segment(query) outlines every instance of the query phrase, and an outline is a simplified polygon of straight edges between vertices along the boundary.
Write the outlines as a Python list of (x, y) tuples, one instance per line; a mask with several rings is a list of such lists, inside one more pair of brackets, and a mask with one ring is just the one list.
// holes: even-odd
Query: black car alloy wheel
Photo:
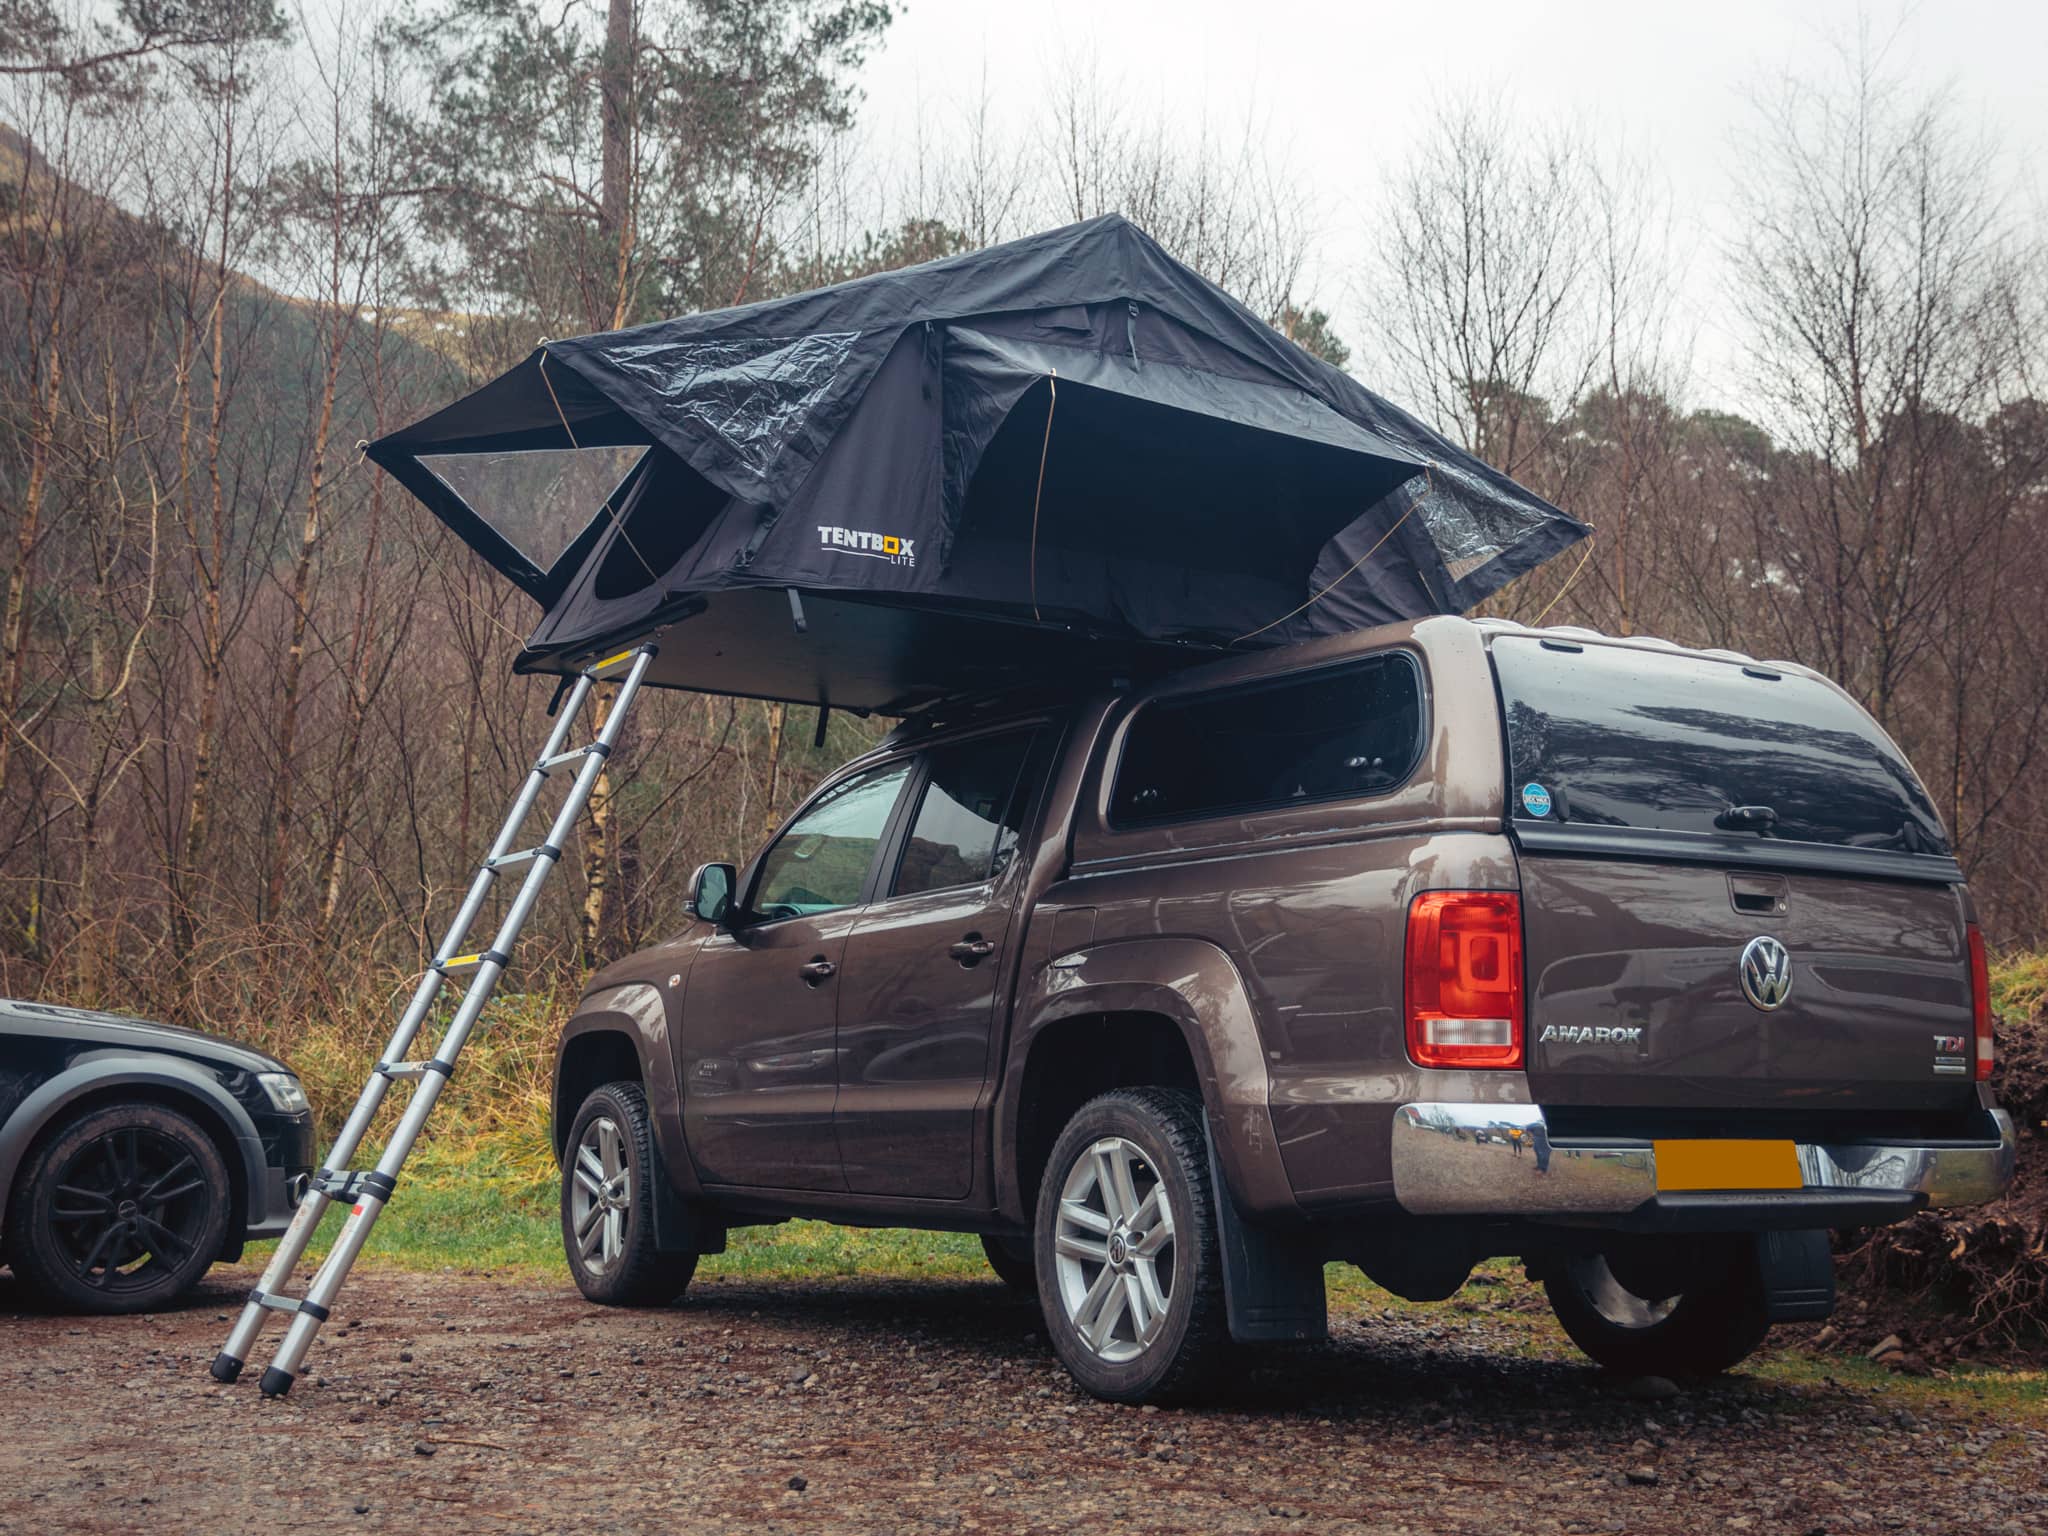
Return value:
[(226, 1169), (210, 1137), (188, 1117), (157, 1105), (133, 1104), (90, 1110), (65, 1126), (45, 1144), (11, 1209), (9, 1250), (18, 1272), (33, 1289), (54, 1300), (98, 1311), (134, 1311), (165, 1303), (199, 1277), (221, 1251), (231, 1195)]

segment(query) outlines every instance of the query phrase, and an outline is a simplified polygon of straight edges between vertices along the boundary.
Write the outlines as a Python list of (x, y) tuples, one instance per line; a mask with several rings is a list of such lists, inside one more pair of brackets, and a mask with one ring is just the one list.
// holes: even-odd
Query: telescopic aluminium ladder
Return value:
[[(401, 1170), (456, 1063), (459, 1052), (509, 964), (511, 952), (575, 826), (656, 652), (649, 643), (599, 661), (578, 673), (542, 750), (515, 797), (510, 812), (345, 1124), (297, 1207), (293, 1219), (210, 1370), (224, 1384), (237, 1380), (270, 1311), (290, 1314), (290, 1328), (259, 1385), (267, 1397), (287, 1393), (378, 1217), (391, 1200)], [(349, 1171), (349, 1164), (393, 1081), (411, 1079), (415, 1088), (374, 1171)], [(550, 775), (572, 763), (581, 765), (543, 843), (516, 851), (512, 847)], [(501, 873), (522, 865), (529, 868), (488, 950), (464, 952), (469, 933)], [(284, 1292), (329, 1204), (349, 1203), (351, 1212), (303, 1297)], [(469, 985), (430, 1059), (412, 1060), (406, 1056), (447, 979), (467, 974)], [(591, 691), (615, 674), (620, 686), (594, 743), (565, 750), (563, 744)]]

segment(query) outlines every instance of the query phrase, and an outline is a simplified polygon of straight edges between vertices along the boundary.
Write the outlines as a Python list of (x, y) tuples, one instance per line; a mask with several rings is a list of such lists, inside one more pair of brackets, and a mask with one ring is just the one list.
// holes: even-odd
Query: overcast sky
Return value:
[(1727, 0), (1696, 4), (1463, 0), (1437, 5), (1231, 0), (909, 0), (865, 74), (867, 130), (884, 142), (975, 97), (983, 74), (1011, 130), (1029, 119), (1050, 80), (1087, 59), (1133, 84), (1133, 109), (1226, 129), (1258, 113), (1273, 161), (1324, 189), (1313, 288), (1347, 342), (1363, 337), (1358, 271), (1377, 187), (1403, 156), (1433, 101), (1449, 93), (1504, 93), (1531, 120), (1575, 119), (1650, 164), (1677, 211), (1690, 326), (1698, 338), (1695, 401), (1741, 402), (1737, 342), (1716, 320), (1722, 274), (1713, 254), (1734, 229), (1743, 175), (1733, 139), (1751, 116), (1744, 94), (1789, 74), (1825, 75), (1863, 19), (1889, 46), (1886, 62), (1911, 87), (1950, 90), (1963, 123), (1997, 139), (2033, 219), (2043, 216), (2041, 164), (2048, 155), (2048, 10), (2045, 0), (1946, 0), (1861, 7), (1846, 0)]

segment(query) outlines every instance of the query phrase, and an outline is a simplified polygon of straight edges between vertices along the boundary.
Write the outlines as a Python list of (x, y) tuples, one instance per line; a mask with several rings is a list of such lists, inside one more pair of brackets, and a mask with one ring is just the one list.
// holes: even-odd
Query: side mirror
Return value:
[(716, 924), (723, 923), (731, 913), (736, 874), (735, 866), (724, 863), (707, 863), (698, 867), (691, 879), (687, 903), (688, 912), (699, 919)]

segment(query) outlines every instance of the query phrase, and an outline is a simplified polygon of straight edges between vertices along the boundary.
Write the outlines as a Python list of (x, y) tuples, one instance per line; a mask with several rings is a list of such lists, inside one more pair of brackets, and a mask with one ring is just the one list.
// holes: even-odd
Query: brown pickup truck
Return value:
[(1895, 745), (1843, 691), (1802, 666), (1577, 630), (1437, 618), (1198, 666), (1145, 684), (966, 700), (927, 709), (827, 781), (744, 868), (708, 864), (694, 877), (687, 930), (599, 973), (563, 1034), (554, 1097), (565, 1247), (583, 1293), (608, 1304), (667, 1303), (732, 1227), (796, 1217), (979, 1233), (998, 1275), (1039, 1295), (1055, 1349), (1087, 1390), (1129, 1402), (1192, 1392), (1234, 1343), (1320, 1338), (1325, 1263), (1347, 1261), (1404, 1298), (1447, 1297), (1485, 1257), (1515, 1256), (1543, 1283), (1565, 1329), (1594, 1360), (1627, 1373), (1710, 1374), (1745, 1358), (1773, 1321), (1824, 1317), (1835, 1299), (1825, 1232), (1993, 1198), (2011, 1178), (2014, 1130), (1985, 1088), (1993, 1050), (1983, 940), (1935, 808)]

